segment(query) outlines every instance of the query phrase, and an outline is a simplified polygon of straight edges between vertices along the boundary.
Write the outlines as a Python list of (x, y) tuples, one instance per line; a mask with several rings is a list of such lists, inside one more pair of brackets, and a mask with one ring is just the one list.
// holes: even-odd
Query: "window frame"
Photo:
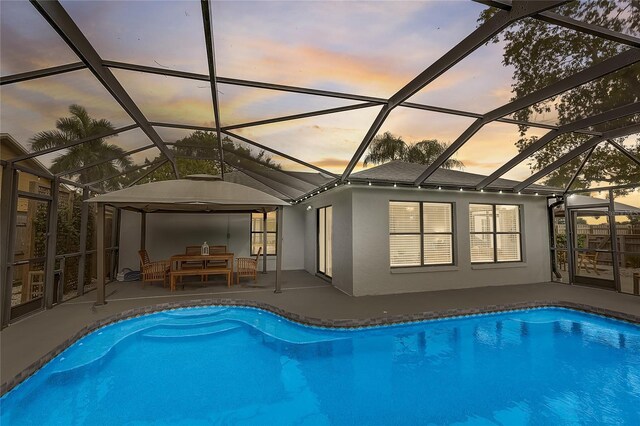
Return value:
[[(391, 235), (418, 235), (420, 238), (420, 264), (414, 265), (391, 265), (391, 257), (389, 252), (389, 264), (391, 269), (429, 268), (432, 267), (436, 268), (444, 266), (455, 266), (457, 261), (456, 250), (456, 215), (455, 213), (456, 203), (447, 201), (403, 200), (389, 200), (388, 207), (393, 203), (417, 203), (419, 206), (419, 232), (391, 232), (390, 225), (390, 214), (388, 218), (389, 226), (388, 234), (389, 236), (388, 246), (390, 250), (391, 244)], [(447, 263), (425, 263), (424, 254), (424, 241), (425, 235), (451, 235), (451, 262)], [(451, 232), (424, 232), (424, 203), (431, 204), (447, 204), (450, 206)]]
[[(249, 238), (250, 252), (250, 256), (256, 256), (258, 252), (254, 252), (253, 247), (253, 235), (256, 234), (262, 235), (264, 231), (254, 231), (253, 224), (253, 214), (263, 214), (261, 213), (251, 212), (250, 215), (250, 229)], [(269, 234), (275, 234), (277, 242), (277, 231), (278, 233), (277, 224), (277, 220), (276, 221), (276, 231), (269, 231), (267, 226), (267, 243), (268, 241)], [(267, 257), (272, 256), (277, 256), (277, 243), (274, 248), (275, 252), (273, 253), (266, 253)], [(268, 211), (267, 216), (269, 213), (273, 213)], [(265, 254), (262, 252), (261, 256)], [(277, 212), (275, 217), (277, 218)], [(268, 216), (267, 221), (268, 223)]]
[[(480, 265), (485, 264), (490, 265), (499, 264), (520, 263), (524, 263), (523, 248), (523, 235), (522, 208), (522, 204), (491, 203), (469, 202), (469, 213), (472, 205), (477, 205), (492, 206), (492, 216), (493, 230), (490, 232), (472, 232), (469, 225), (469, 245), (470, 263), (473, 265)], [(483, 235), (491, 234), (493, 243), (493, 261), (473, 261), (471, 257), (471, 236), (476, 234)], [(498, 261), (497, 235), (518, 235), (519, 247), (519, 260)], [(517, 207), (518, 213), (518, 232), (511, 232), (497, 231), (497, 206), (502, 206)]]

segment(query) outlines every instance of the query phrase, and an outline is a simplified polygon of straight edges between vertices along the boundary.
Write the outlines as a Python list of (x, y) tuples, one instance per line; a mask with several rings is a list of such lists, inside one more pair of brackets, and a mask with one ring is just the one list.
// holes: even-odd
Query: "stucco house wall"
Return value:
[[(436, 290), (542, 282), (550, 279), (550, 261), (546, 204), (545, 196), (519, 195), (416, 189), (347, 185), (319, 194), (299, 205), (305, 212), (305, 270), (314, 275), (317, 270), (317, 208), (333, 205), (333, 285), (346, 293), (357, 296), (416, 292)], [(389, 201), (437, 201), (454, 203), (454, 249), (455, 265), (402, 268), (391, 268), (389, 257)], [(497, 264), (471, 264), (468, 216), (469, 203), (517, 204), (521, 206), (522, 240), (522, 262)]]
[[(305, 245), (305, 270), (312, 275), (317, 273), (317, 240), (318, 236), (317, 217), (317, 209), (331, 205), (333, 210), (333, 226), (332, 233), (333, 243), (332, 247), (333, 253), (333, 271), (332, 284), (338, 289), (348, 294), (353, 295), (353, 233), (352, 194), (348, 187), (343, 186), (320, 194), (297, 206), (305, 212), (305, 231), (304, 235)], [(312, 206), (309, 211), (308, 206)]]
[[(368, 187), (353, 187), (353, 194), (353, 227), (353, 294), (357, 296), (366, 295), (401, 293), (542, 282), (550, 279), (550, 258), (546, 200), (543, 196), (415, 189)], [(391, 268), (389, 258), (389, 201), (426, 201), (454, 203), (454, 248), (455, 266), (432, 266), (405, 268)], [(489, 264), (470, 264), (469, 203), (508, 204), (517, 204), (521, 206), (522, 242), (522, 262)]]

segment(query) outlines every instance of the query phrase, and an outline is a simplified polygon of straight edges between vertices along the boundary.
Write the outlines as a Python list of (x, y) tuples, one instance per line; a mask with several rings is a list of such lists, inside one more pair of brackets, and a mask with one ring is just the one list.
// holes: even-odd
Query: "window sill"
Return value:
[(474, 270), (497, 269), (518, 268), (524, 268), (528, 266), (525, 262), (512, 262), (510, 263), (495, 263), (475, 264), (471, 264), (471, 269)]
[(405, 274), (418, 273), (437, 272), (458, 271), (459, 267), (456, 265), (435, 265), (433, 266), (427, 266), (405, 267), (401, 267), (391, 268), (390, 271), (391, 274)]

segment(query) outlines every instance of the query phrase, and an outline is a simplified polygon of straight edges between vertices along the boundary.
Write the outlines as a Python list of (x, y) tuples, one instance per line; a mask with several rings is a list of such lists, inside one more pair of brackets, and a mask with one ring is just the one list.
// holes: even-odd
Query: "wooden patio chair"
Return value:
[(559, 268), (566, 271), (567, 261), (567, 251), (558, 248), (557, 253), (557, 264)]
[[(204, 262), (196, 261), (198, 262), (182, 262), (181, 266), (183, 270), (184, 269), (204, 269)], [(200, 255), (202, 251), (201, 246), (187, 246), (185, 252), (186, 255)], [(205, 275), (201, 275), (201, 281), (204, 282), (205, 280)], [(182, 280), (182, 276), (180, 276), (180, 281)]]
[(593, 254), (587, 253), (583, 253), (579, 254), (578, 269), (578, 273), (582, 267), (586, 272), (590, 272), (589, 271), (590, 266), (597, 275), (601, 275), (600, 274), (597, 268), (598, 256), (598, 251)]
[[(214, 246), (210, 246), (210, 254), (222, 254), (227, 253), (227, 246), (225, 245), (212, 245)], [(225, 260), (217, 260), (215, 261), (210, 261), (207, 266), (208, 267), (226, 267), (227, 265)]]
[(153, 282), (162, 281), (164, 288), (166, 285), (166, 280), (170, 267), (170, 262), (165, 260), (152, 262), (149, 258), (148, 254), (146, 250), (140, 250), (138, 253), (140, 258), (141, 266), (141, 275), (144, 289), (146, 283)]
[(253, 277), (254, 281), (257, 282), (257, 266), (259, 258), (261, 253), (262, 247), (260, 247), (255, 257), (249, 258), (237, 258), (236, 281), (238, 285), (241, 276)]

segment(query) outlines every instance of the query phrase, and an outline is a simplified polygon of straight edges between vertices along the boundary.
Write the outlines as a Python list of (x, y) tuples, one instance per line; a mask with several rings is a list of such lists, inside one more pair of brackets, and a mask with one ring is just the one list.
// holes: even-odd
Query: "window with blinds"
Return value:
[(393, 202), (389, 202), (390, 261), (391, 267), (403, 267), (433, 265), (444, 265), (453, 264), (453, 209), (451, 203)]
[[(263, 239), (264, 235), (263, 230), (263, 213), (252, 213), (251, 220), (251, 255), (255, 257), (260, 247), (263, 247)], [(276, 226), (276, 212), (268, 212), (266, 225), (267, 231), (267, 255), (276, 255), (276, 239), (277, 233)]]
[(516, 205), (470, 204), (469, 211), (470, 245), (471, 263), (518, 262), (522, 260), (521, 249), (520, 207)]

